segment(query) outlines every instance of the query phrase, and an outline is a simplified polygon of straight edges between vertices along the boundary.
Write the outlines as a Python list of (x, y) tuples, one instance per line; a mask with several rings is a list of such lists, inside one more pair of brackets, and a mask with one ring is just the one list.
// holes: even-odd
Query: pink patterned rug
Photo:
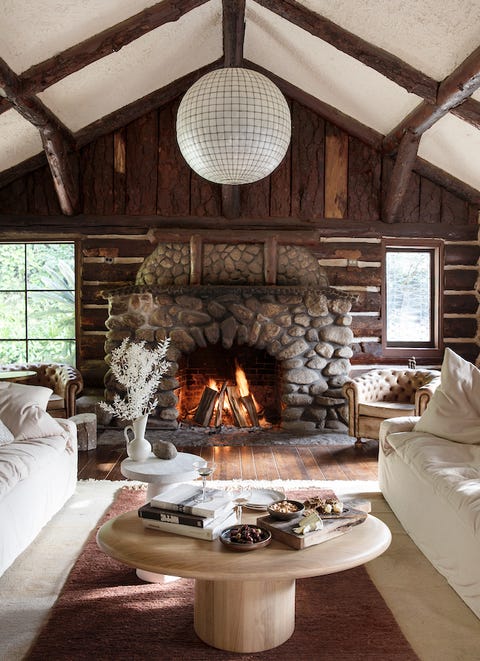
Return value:
[[(139, 580), (133, 570), (108, 557), (97, 548), (94, 530), (73, 568), (47, 622), (25, 659), (43, 661), (48, 658), (57, 661), (134, 661), (158, 659), (165, 661), (245, 660), (294, 661), (415, 661), (417, 657), (404, 637), (391, 613), (363, 567), (327, 576), (297, 581), (296, 614), (296, 629), (292, 637), (280, 647), (262, 653), (239, 654), (213, 649), (199, 640), (193, 629), (193, 581), (185, 578), (169, 584), (146, 584)], [(124, 487), (119, 493), (103, 520), (140, 506), (144, 500), (144, 492)], [(302, 490), (302, 499), (319, 492), (314, 490)]]

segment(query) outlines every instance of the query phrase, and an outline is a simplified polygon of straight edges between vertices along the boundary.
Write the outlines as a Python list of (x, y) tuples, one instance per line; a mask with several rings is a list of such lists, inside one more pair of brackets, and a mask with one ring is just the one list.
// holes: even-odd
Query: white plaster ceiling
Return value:
[[(210, 0), (176, 21), (166, 24), (108, 56), (61, 80), (37, 96), (73, 133), (119, 109), (222, 56), (222, 0)], [(387, 135), (421, 100), (384, 76), (259, 5), (253, 0), (247, 0), (244, 54), (246, 58), (376, 131)], [(372, 44), (384, 49), (437, 81), (443, 80), (480, 44), (480, 0), (421, 0), (298, 0), (306, 8), (323, 16)], [(154, 0), (0, 0), (0, 57), (18, 74), (154, 4)], [(419, 156), (480, 191), (479, 130), (449, 114), (426, 132), (420, 143)], [(41, 142), (36, 131), (14, 109), (0, 114), (0, 172), (41, 151)], [(472, 97), (480, 102), (480, 90)]]

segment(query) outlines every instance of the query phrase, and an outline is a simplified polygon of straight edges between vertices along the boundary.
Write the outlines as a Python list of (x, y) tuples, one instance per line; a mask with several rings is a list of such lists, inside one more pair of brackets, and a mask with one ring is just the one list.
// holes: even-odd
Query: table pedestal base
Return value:
[(168, 583), (179, 580), (179, 576), (173, 576), (156, 573), (144, 570), (137, 568), (136, 573), (137, 577), (146, 582), (151, 583)]
[(295, 623), (295, 580), (243, 581), (210, 581), (197, 579), (195, 583), (195, 596), (194, 627), (197, 634), (204, 642), (216, 648), (234, 652), (250, 653), (263, 651), (281, 645), (293, 634)]

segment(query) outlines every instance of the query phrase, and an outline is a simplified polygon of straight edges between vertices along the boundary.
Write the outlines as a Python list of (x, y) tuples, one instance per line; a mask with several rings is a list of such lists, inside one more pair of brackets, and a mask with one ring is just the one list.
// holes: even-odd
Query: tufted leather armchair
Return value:
[(440, 372), (435, 370), (400, 370), (387, 369), (370, 371), (346, 382), (343, 387), (343, 391), (348, 403), (349, 434), (357, 439), (356, 445), (361, 444), (361, 438), (379, 439), (380, 424), (385, 419), (403, 416), (421, 415), (426, 408), (435, 390), (440, 383)]
[(47, 387), (53, 390), (52, 394), (47, 405), (47, 412), (54, 417), (68, 418), (76, 414), (76, 398), (83, 388), (83, 380), (79, 371), (75, 368), (67, 364), (62, 364), (54, 363), (50, 364), (30, 363), (19, 364), (1, 365), (0, 370), (5, 371), (16, 371), (27, 370), (36, 372), (35, 376), (31, 376), (25, 379), (20, 382), (27, 385), (37, 385)]

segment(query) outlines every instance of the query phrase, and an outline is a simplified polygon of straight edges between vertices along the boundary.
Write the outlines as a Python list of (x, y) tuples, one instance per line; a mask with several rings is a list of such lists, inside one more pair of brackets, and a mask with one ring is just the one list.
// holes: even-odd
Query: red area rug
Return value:
[[(418, 658), (402, 634), (391, 613), (363, 567), (327, 576), (297, 581), (296, 611), (296, 629), (292, 637), (280, 647), (262, 653), (240, 654), (215, 650), (199, 640), (193, 629), (193, 580), (184, 579), (168, 584), (145, 584), (137, 578), (134, 570), (110, 558), (97, 548), (94, 531), (76, 562), (46, 624), (25, 658), (30, 660), (77, 661), (134, 661), (157, 659), (164, 661), (244, 660), (287, 661), (412, 661)], [(121, 490), (103, 520), (140, 506), (144, 500), (144, 492), (126, 488)], [(314, 490), (302, 491), (302, 497), (315, 494)]]

